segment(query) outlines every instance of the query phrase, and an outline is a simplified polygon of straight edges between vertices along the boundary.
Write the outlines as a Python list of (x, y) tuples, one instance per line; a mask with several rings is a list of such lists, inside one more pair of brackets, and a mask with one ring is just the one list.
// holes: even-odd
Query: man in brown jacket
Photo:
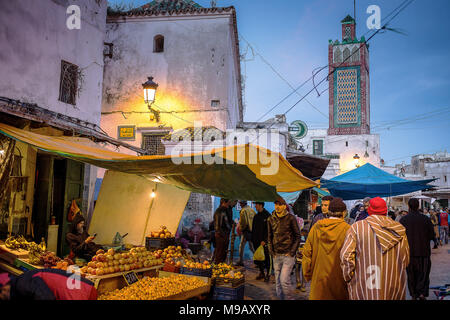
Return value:
[(347, 285), (343, 277), (342, 270), (340, 266), (340, 252), (345, 239), (346, 233), (350, 227), (343, 219), (347, 213), (347, 208), (341, 198), (334, 198), (329, 205), (328, 217), (317, 222), (310, 231), (303, 249), (302, 268), (304, 277), (307, 281), (311, 281), (310, 300), (348, 300), (348, 294)]
[(406, 268), (409, 263), (409, 247), (405, 229), (402, 225), (386, 216), (387, 212), (386, 202), (378, 197), (370, 200), (368, 211), (369, 217), (364, 220), (354, 223), (348, 231), (340, 254), (343, 276), (348, 285), (349, 295), (350, 300), (404, 300), (406, 296)]
[(275, 210), (272, 215), (268, 220), (268, 243), (269, 251), (273, 258), (273, 262), (275, 274), (276, 288), (277, 296), (282, 300), (294, 300), (291, 278), (291, 273), (295, 263), (295, 257), (300, 241), (300, 230), (296, 218), (287, 211), (287, 205), (284, 199), (280, 197), (275, 201)]

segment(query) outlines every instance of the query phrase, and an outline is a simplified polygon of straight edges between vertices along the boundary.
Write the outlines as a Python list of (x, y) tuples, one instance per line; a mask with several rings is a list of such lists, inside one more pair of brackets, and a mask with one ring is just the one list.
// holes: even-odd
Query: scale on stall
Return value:
[(123, 239), (129, 234), (127, 233), (122, 236), (119, 232), (116, 232), (116, 233), (113, 240), (111, 245), (102, 245), (107, 249), (114, 249), (115, 251), (124, 250), (125, 250), (125, 246), (123, 242)]

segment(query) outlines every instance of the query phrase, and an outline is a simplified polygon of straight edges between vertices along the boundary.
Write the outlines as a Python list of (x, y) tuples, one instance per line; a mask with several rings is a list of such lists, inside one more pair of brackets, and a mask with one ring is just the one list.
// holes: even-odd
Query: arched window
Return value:
[(164, 36), (160, 35), (156, 35), (154, 38), (154, 52), (163, 52), (164, 50)]
[(347, 48), (345, 48), (343, 52), (343, 61), (345, 62), (349, 62), (351, 61), (347, 60), (350, 56), (350, 50)]
[(352, 58), (351, 58), (353, 62), (359, 62), (360, 58), (360, 53), (357, 46), (355, 46), (352, 51)]
[(334, 63), (338, 63), (342, 62), (342, 58), (341, 51), (339, 48), (336, 48), (334, 54)]

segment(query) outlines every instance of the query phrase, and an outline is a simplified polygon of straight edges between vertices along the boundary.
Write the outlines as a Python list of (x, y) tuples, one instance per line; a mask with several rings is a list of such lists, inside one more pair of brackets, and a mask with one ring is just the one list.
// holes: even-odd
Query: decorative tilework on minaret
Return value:
[(328, 135), (334, 135), (361, 134), (370, 134), (370, 109), (369, 92), (370, 88), (369, 75), (369, 61), (368, 46), (363, 36), (359, 41), (356, 36), (356, 21), (349, 15), (341, 21), (342, 25), (342, 42), (329, 40), (329, 72), (336, 70), (333, 74), (329, 76), (329, 124)]

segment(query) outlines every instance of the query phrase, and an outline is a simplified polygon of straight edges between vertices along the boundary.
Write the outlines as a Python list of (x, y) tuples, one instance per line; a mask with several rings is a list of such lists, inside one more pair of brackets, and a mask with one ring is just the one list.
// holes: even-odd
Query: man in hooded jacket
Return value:
[(282, 300), (294, 300), (292, 283), (290, 275), (295, 264), (296, 253), (299, 246), (301, 234), (298, 224), (294, 216), (287, 211), (287, 204), (283, 198), (278, 197), (275, 203), (275, 210), (268, 219), (268, 243), (269, 253), (272, 255), (275, 275), (276, 289), (277, 296)]
[(85, 223), (85, 218), (81, 214), (77, 214), (72, 222), (72, 226), (70, 231), (66, 235), (66, 240), (68, 243), (72, 252), (77, 257), (90, 261), (96, 253), (96, 251), (102, 248), (102, 246), (95, 244), (93, 241), (95, 237), (88, 234), (86, 230)]
[(369, 217), (363, 220), (354, 223), (347, 232), (345, 240), (340, 255), (342, 269), (344, 278), (348, 286), (350, 300), (404, 300), (406, 296), (406, 268), (409, 264), (409, 247), (405, 227), (387, 217), (387, 209), (386, 202), (382, 199), (377, 197), (370, 200), (368, 211)]
[(341, 198), (334, 198), (329, 205), (328, 217), (317, 222), (310, 231), (303, 249), (302, 267), (304, 276), (307, 281), (311, 281), (310, 300), (348, 300), (348, 295), (347, 286), (342, 273), (339, 256), (347, 231), (350, 227), (344, 220), (346, 213), (346, 206)]

